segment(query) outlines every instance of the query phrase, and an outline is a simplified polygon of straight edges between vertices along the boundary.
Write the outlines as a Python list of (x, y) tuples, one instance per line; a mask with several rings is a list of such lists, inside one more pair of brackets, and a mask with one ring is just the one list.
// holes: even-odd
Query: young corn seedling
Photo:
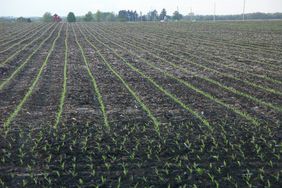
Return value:
[(109, 163), (105, 163), (105, 166), (107, 170), (110, 170), (111, 166), (111, 164)]
[(182, 180), (181, 176), (177, 175), (175, 179), (177, 183), (181, 183), (182, 181)]
[(106, 181), (106, 177), (102, 176), (100, 178), (103, 185), (105, 185)]
[(128, 172), (127, 165), (124, 163), (122, 163), (123, 172), (124, 176), (127, 176)]
[(249, 170), (248, 168), (247, 171), (244, 175), (243, 173), (243, 178), (245, 181), (245, 183), (249, 186), (247, 187), (252, 187), (251, 183), (250, 182), (252, 175), (252, 174)]

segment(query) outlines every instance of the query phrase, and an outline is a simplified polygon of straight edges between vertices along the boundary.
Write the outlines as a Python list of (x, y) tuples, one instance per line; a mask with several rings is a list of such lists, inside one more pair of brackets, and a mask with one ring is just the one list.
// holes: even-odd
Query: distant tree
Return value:
[(173, 19), (176, 20), (181, 20), (183, 17), (184, 16), (177, 11), (176, 10), (173, 14)]
[(138, 17), (138, 15), (136, 11), (133, 11), (129, 10), (128, 9), (127, 14), (128, 21), (137, 21)]
[(149, 21), (154, 21), (158, 20), (158, 14), (157, 10), (152, 10), (154, 11), (150, 11), (147, 15)]
[(95, 15), (95, 18), (97, 22), (101, 22), (102, 16), (102, 14), (98, 9)]
[(76, 22), (84, 22), (85, 20), (84, 21), (85, 16), (75, 16), (76, 20)]
[(166, 9), (162, 9), (161, 13), (160, 14), (160, 20), (164, 20), (167, 14)]
[(46, 12), (46, 14), (45, 12), (42, 18), (44, 22), (52, 22), (53, 20), (53, 18), (50, 12)]
[(115, 15), (113, 13), (107, 12), (101, 12), (101, 21), (105, 22), (110, 21), (115, 21)]
[(103, 22), (112, 21), (116, 21), (116, 17), (114, 13), (110, 12), (102, 12), (98, 10), (94, 15), (93, 13), (93, 20), (97, 22)]
[(118, 14), (118, 17), (117, 17), (119, 21), (138, 21), (138, 13), (135, 11), (129, 10), (125, 11), (127, 10), (120, 10)]
[(142, 12), (140, 10), (139, 18), (137, 18), (141, 21), (144, 21), (143, 18)]
[(146, 15), (142, 15), (141, 17), (140, 15), (140, 20), (143, 21), (147, 21), (147, 19)]
[(115, 21), (116, 19), (116, 17), (114, 13), (110, 12), (106, 13), (103, 14), (105, 14), (105, 18), (106, 20), (104, 21)]
[[(255, 13), (251, 13), (245, 14), (245, 19), (282, 19), (282, 13), (263, 13), (257, 12)], [(238, 14), (236, 15), (216, 15), (216, 20), (242, 20), (242, 14)], [(204, 21), (214, 20), (213, 19), (213, 15), (194, 15), (193, 13), (193, 20)], [(191, 19), (191, 14), (190, 14), (186, 16), (185, 15), (185, 19)]]
[(18, 22), (25, 22), (30, 23), (31, 21), (31, 19), (29, 18), (20, 17), (15, 20)]
[(67, 21), (70, 22), (76, 22), (76, 18), (73, 12), (69, 12), (67, 16)]
[(0, 17), (0, 22), (9, 22), (7, 23), (12, 22), (16, 21), (15, 18), (7, 17)]
[(88, 22), (93, 21), (94, 18), (92, 12), (90, 11), (85, 15), (84, 20), (84, 21)]
[(128, 21), (128, 12), (125, 10), (120, 10), (118, 14), (118, 20), (121, 21)]
[(138, 20), (138, 14), (135, 10), (133, 13), (133, 20), (136, 21)]

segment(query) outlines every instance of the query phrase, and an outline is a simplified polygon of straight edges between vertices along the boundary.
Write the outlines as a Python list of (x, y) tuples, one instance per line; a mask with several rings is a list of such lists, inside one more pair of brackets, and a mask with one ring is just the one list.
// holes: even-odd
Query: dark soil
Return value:
[[(269, 23), (260, 22), (261, 26), (254, 23), (220, 23), (216, 25), (208, 23), (192, 23), (135, 23), (76, 23), (72, 24), (60, 23), (52, 36), (4, 88), (0, 89), (0, 187), (195, 187), (280, 187), (282, 168), (281, 151), (282, 147), (281, 110), (271, 108), (207, 81), (211, 79), (236, 90), (282, 109), (281, 91), (280, 46), (282, 33), (277, 22)], [(36, 42), (20, 53), (10, 62), (0, 68), (0, 84), (12, 74), (50, 33), (54, 26)], [(64, 82), (65, 45), (67, 27), (68, 25), (67, 85), (61, 120), (58, 127), (54, 126), (58, 113)], [(23, 105), (19, 105), (36, 77), (58, 33), (60, 26), (63, 28), (38, 82)], [(7, 30), (18, 36), (21, 25), (0, 25), (0, 41), (12, 40)], [(109, 123), (109, 127), (105, 126), (102, 110), (90, 76), (87, 70), (87, 64), (97, 84)], [(125, 86), (125, 82), (150, 111), (150, 116)], [(29, 27), (25, 26), (26, 31), (36, 30), (38, 37), (47, 25), (42, 24), (38, 30), (36, 25)], [(272, 93), (239, 80), (253, 82), (262, 87), (273, 88)], [(181, 104), (185, 105), (207, 121), (209, 126), (187, 110)], [(220, 72), (216, 73), (190, 63), (192, 61)], [(85, 54), (86, 64), (74, 34), (73, 29)], [(1, 61), (14, 53), (16, 49), (6, 54), (0, 54)], [(108, 68), (107, 63), (120, 75), (124, 83)], [(257, 125), (245, 118), (246, 114), (259, 121)], [(149, 116), (155, 117), (161, 124), (157, 128)], [(168, 61), (188, 70), (186, 72), (170, 65)], [(81, 34), (80, 29), (87, 38), (97, 49), (93, 48)], [(126, 63), (130, 64), (145, 75), (140, 74), (130, 68)], [(187, 87), (177, 80), (182, 80), (196, 88)], [(250, 72), (278, 80), (272, 80), (250, 74)], [(13, 118), (8, 127), (3, 127), (8, 118)], [(242, 71), (236, 71), (222, 65), (233, 66)], [(146, 62), (153, 64), (161, 70), (153, 69)], [(255, 64), (261, 60), (272, 65)], [(240, 80), (233, 79), (219, 73), (231, 75)], [(18, 107), (18, 111), (15, 117), (10, 116)], [(28, 39), (18, 47), (22, 46), (31, 41)], [(169, 95), (157, 87), (154, 83), (165, 90)]]

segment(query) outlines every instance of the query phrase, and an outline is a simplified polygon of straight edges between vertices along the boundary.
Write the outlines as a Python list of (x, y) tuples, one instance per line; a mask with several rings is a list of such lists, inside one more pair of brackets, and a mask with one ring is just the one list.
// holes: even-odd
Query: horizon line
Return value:
[[(6, 17), (12, 18), (27, 17), (31, 18), (42, 17), (44, 13), (48, 12), (50, 11), (48, 11), (44, 12), (41, 16), (1, 16), (0, 14), (0, 18), (6, 18), (4, 17), (8, 18)], [(269, 14), (273, 14), (282, 13), (282, 12), (263, 12), (259, 11), (257, 12), (251, 12), (245, 13), (245, 15), (248, 14), (260, 13)], [(241, 15), (244, 13), (238, 13), (236, 14), (216, 14), (214, 15), (219, 16), (236, 15)], [(101, 11), (99, 12), (106, 13), (112, 13), (116, 15), (117, 15), (119, 14), (113, 11)], [(195, 14), (195, 16), (210, 16), (214, 14), (212, 14)], [(87, 12), (83, 15), (76, 15), (78, 17), (85, 16), (85, 15)], [(184, 16), (188, 16), (189, 14), (189, 13), (185, 15), (180, 12), (178, 12)], [(52, 14), (57, 14), (59, 13), (55, 13), (49, 12)], [(98, 11), (94, 12), (90, 11), (94, 14)], [(67, 15), (65, 16), (60, 16), (63, 17), (67, 17)], [(73, 12), (75, 14), (75, 12), (71, 11), (69, 12)], [(126, 10), (128, 9), (124, 9), (122, 10)], [(134, 10), (130, 10), (128, 11), (132, 11)], [(148, 13), (150, 12), (149, 10)], [(147, 15), (146, 13), (145, 15)]]

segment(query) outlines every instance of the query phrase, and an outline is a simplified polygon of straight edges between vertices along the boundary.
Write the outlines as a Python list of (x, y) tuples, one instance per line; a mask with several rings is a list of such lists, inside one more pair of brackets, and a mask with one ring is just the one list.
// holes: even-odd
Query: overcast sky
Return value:
[[(98, 10), (102, 11), (117, 12), (122, 9), (131, 10), (136, 10), (139, 14), (140, 10), (143, 14), (151, 10), (156, 9), (159, 13), (162, 8), (166, 8), (168, 15), (179, 8), (180, 13), (185, 15), (189, 13), (191, 8), (195, 14), (213, 14), (214, 6), (214, 2), (216, 2), (216, 14), (238, 14), (242, 13), (244, 0), (0, 0), (0, 16), (16, 16), (14, 17), (23, 16), (42, 16), (47, 11), (52, 13), (56, 13), (62, 16), (66, 16), (69, 11), (73, 11), (77, 15), (84, 15), (88, 11), (96, 12)], [(271, 13), (278, 12), (282, 12), (282, 0), (246, 0), (246, 12), (266, 12)]]

